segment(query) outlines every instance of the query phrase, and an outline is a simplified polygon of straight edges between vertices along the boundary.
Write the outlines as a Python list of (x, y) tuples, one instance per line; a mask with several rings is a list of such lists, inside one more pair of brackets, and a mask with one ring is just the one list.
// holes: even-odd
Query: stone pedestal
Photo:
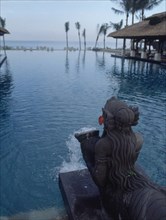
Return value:
[(60, 173), (59, 176), (59, 184), (61, 192), (69, 219), (70, 220), (99, 220), (106, 219), (101, 216), (103, 216), (102, 212), (98, 188), (97, 188), (92, 179), (88, 170), (86, 169), (82, 169), (84, 170), (80, 170), (64, 173)]
[[(113, 220), (112, 218), (108, 217), (106, 213), (103, 209), (101, 204), (99, 191), (97, 187), (93, 181), (89, 172), (87, 168), (82, 170), (72, 171), (71, 172), (61, 173), (59, 175), (59, 185), (60, 189), (64, 202), (68, 217), (69, 220)], [(137, 171), (138, 172), (143, 175), (146, 176), (146, 175), (140, 166), (136, 165), (135, 167)]]

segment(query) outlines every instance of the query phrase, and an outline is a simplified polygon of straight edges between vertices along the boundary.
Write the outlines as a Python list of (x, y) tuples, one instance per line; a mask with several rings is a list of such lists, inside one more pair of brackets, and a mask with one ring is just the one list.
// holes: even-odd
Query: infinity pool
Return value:
[[(28, 213), (33, 211), (44, 210), (50, 211), (56, 217), (66, 215), (63, 214), (64, 208), (58, 184), (58, 173), (83, 168), (84, 164), (78, 143), (73, 136), (74, 132), (81, 129), (94, 128), (102, 130), (97, 121), (98, 117), (101, 113), (101, 109), (107, 99), (114, 95), (126, 101), (130, 104), (139, 106), (140, 112), (140, 123), (134, 129), (142, 133), (144, 137), (144, 144), (139, 158), (139, 162), (145, 170), (148, 175), (157, 183), (161, 185), (166, 185), (165, 153), (166, 133), (166, 109), (165, 105), (166, 89), (166, 67), (139, 61), (124, 60), (117, 58), (112, 58), (110, 54), (100, 52), (96, 53), (91, 51), (83, 52), (74, 51), (66, 53), (65, 51), (55, 51), (51, 52), (41, 51), (9, 51), (7, 62), (2, 65), (0, 72), (0, 187), (0, 216), (12, 216), (21, 213)], [(50, 219), (45, 216), (45, 220)]]

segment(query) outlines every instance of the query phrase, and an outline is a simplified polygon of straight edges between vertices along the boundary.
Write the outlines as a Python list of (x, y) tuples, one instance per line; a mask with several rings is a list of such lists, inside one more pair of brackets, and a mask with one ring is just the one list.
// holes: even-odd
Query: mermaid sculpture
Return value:
[(99, 123), (104, 125), (104, 130), (102, 135), (100, 138), (98, 130), (83, 133), (75, 134), (75, 136), (80, 143), (83, 156), (89, 171), (95, 183), (99, 189), (101, 197), (102, 205), (107, 216), (107, 219), (120, 220), (162, 220), (166, 219), (166, 190), (152, 183), (152, 182), (136, 168), (135, 164), (143, 143), (143, 139), (139, 133), (134, 133), (131, 127), (137, 125), (139, 118), (139, 113), (138, 108), (129, 106), (124, 102), (123, 102), (113, 97), (108, 100), (102, 110), (103, 114), (99, 118)]

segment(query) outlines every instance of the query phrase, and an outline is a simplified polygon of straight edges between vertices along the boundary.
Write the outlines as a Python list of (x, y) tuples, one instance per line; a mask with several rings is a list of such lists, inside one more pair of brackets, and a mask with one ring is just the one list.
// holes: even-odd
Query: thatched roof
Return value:
[(108, 33), (108, 37), (119, 38), (126, 38), (130, 39), (135, 38), (143, 39), (147, 38), (156, 39), (166, 38), (166, 12), (162, 12), (164, 13), (155, 14), (147, 18), (140, 22), (126, 27), (118, 31), (113, 32), (109, 34)]
[(0, 36), (3, 36), (5, 34), (10, 34), (8, 30), (2, 27), (0, 27)]

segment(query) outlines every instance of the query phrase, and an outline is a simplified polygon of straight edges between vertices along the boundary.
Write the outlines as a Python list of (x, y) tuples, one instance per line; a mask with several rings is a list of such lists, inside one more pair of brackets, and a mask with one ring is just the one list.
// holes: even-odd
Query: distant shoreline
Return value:
[[(5, 49), (4, 47), (0, 47), (1, 50), (12, 51), (45, 51), (49, 52), (58, 51), (70, 51), (68, 52), (75, 51), (86, 51), (103, 52), (118, 53), (122, 52), (123, 49), (121, 48), (114, 49), (112, 48), (108, 48), (108, 47), (104, 49), (105, 48), (96, 48), (88, 47), (85, 49), (78, 50), (80, 49), (73, 47), (72, 47), (60, 49), (56, 49), (52, 47), (48, 47), (44, 46), (33, 48), (28, 48), (21, 46), (22, 47), (17, 47), (5, 46)], [(125, 50), (129, 50), (128, 48)]]
[[(67, 46), (65, 41), (20, 41), (14, 41), (6, 40), (5, 45), (2, 43), (0, 48), (4, 47), (9, 50), (13, 49), (22, 50), (65, 50)], [(68, 45), (69, 50), (79, 50), (79, 46), (78, 41), (70, 41)], [(112, 41), (107, 41), (104, 48), (115, 49), (116, 44)], [(91, 41), (87, 41), (86, 44), (86, 49), (88, 50), (92, 50), (95, 46), (95, 42)], [(103, 41), (99, 41), (97, 44), (97, 49), (103, 49), (104, 45), (103, 46)], [(118, 42), (118, 48), (122, 48), (123, 46), (123, 42), (119, 41)], [(84, 49), (84, 45), (82, 41), (81, 48), (83, 51)]]

